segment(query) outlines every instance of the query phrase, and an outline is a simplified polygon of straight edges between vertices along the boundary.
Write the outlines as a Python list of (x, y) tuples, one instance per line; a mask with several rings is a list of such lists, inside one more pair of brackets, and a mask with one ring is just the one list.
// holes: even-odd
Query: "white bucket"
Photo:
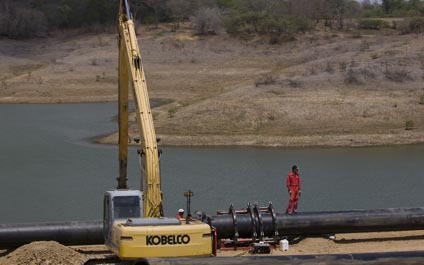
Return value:
[(284, 240), (280, 240), (280, 251), (288, 251), (289, 249), (289, 243), (287, 239), (282, 239)]

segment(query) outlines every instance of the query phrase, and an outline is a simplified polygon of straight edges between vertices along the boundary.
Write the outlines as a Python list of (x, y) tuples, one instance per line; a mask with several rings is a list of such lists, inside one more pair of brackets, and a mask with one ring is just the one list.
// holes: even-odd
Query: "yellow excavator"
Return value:
[[(118, 18), (119, 42), (119, 156), (119, 173), (117, 189), (105, 192), (104, 201), (103, 231), (106, 246), (123, 260), (135, 260), (140, 258), (165, 257), (211, 256), (213, 252), (214, 239), (212, 230), (210, 226), (195, 219), (180, 220), (176, 218), (169, 218), (163, 217), (159, 153), (147, 88), (142, 62), (134, 27), (134, 23), (131, 15), (128, 0), (121, 0)], [(128, 125), (128, 95), (131, 88), (135, 105), (135, 112), (140, 135), (139, 143), (140, 147), (139, 154), (142, 159), (142, 186), (140, 190), (129, 190), (127, 184)]]

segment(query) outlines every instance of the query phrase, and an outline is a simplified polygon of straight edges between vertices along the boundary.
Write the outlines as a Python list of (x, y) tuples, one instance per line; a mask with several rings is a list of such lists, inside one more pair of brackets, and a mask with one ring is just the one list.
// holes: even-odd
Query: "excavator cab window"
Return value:
[(114, 218), (117, 219), (121, 219), (134, 218), (141, 217), (140, 204), (140, 198), (136, 196), (122, 196), (118, 197), (114, 197), (113, 199), (114, 211)]

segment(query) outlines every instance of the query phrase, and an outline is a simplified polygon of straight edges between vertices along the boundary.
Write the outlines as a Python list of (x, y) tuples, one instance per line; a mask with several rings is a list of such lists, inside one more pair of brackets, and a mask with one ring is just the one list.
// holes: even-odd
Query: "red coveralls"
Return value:
[(290, 191), (290, 198), (286, 212), (291, 212), (291, 211), (295, 212), (297, 209), (300, 192), (301, 188), (300, 179), (299, 175), (292, 172), (291, 171), (288, 175), (286, 182), (287, 189)]

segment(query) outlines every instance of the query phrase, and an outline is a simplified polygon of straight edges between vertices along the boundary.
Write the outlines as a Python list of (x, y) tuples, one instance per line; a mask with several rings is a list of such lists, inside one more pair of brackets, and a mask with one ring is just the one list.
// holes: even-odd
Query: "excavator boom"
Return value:
[(142, 181), (143, 193), (143, 207), (144, 217), (159, 217), (163, 216), (161, 185), (160, 180), (159, 154), (153, 120), (142, 62), (134, 27), (127, 0), (121, 0), (118, 20), (119, 40), (119, 146), (119, 155), (120, 173), (118, 179), (118, 189), (127, 189), (127, 167), (128, 133), (128, 93), (131, 86), (135, 107), (135, 114), (140, 134), (140, 155), (142, 156), (144, 164), (142, 169), (144, 176)]
[[(176, 218), (163, 218), (162, 195), (160, 188), (160, 176), (159, 155), (147, 88), (137, 40), (127, 0), (121, 0), (118, 19), (119, 39), (119, 148), (120, 173), (118, 179), (118, 189), (105, 192), (103, 203), (104, 207), (103, 216), (103, 230), (106, 246), (123, 260), (132, 260), (140, 258), (155, 257), (210, 256), (213, 252), (214, 241), (211, 227), (199, 220), (188, 218), (183, 222)], [(140, 148), (139, 152), (144, 162), (142, 166), (143, 177), (141, 190), (129, 190), (127, 186), (128, 120), (128, 94), (131, 87), (136, 110), (135, 114), (139, 128), (140, 140)]]

